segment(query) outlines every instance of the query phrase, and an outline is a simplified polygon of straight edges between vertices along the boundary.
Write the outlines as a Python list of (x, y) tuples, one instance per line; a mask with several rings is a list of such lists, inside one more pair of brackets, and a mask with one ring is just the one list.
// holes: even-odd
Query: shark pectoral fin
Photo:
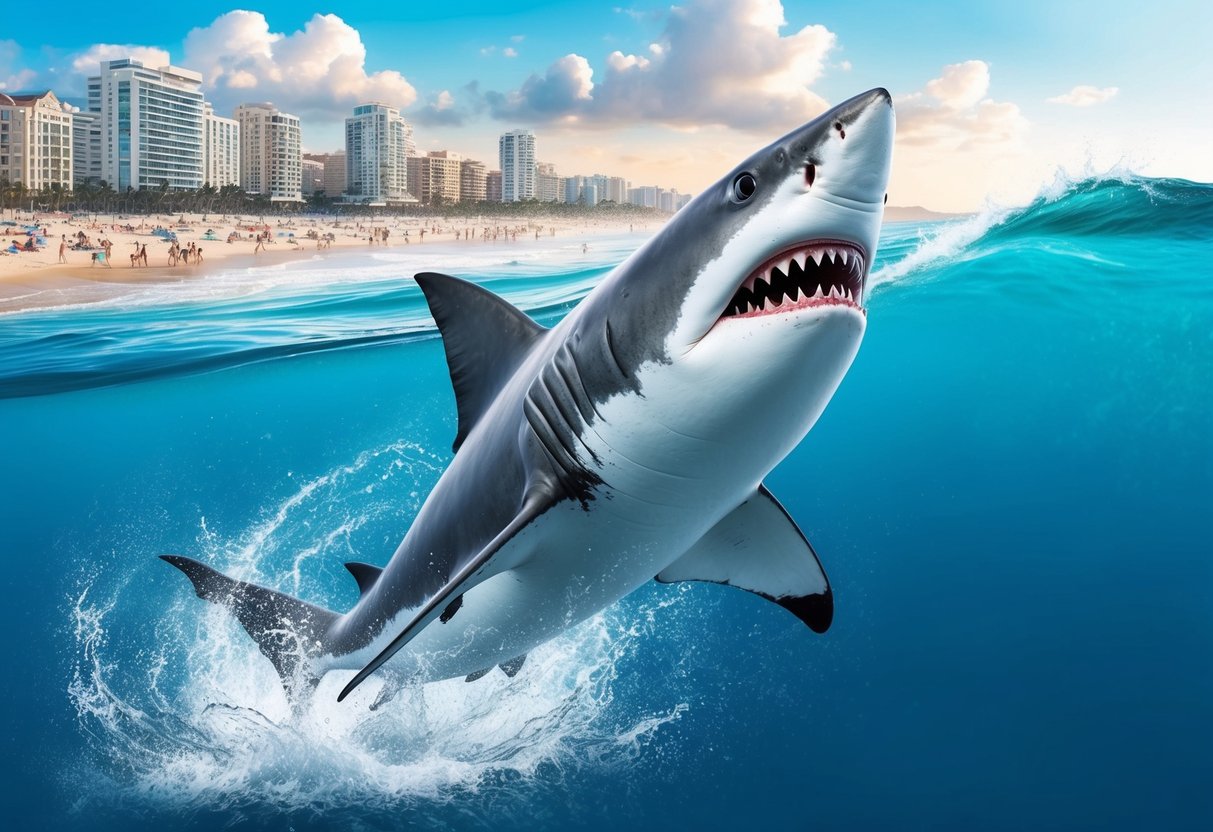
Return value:
[(705, 581), (737, 587), (771, 600), (793, 613), (815, 632), (822, 633), (829, 628), (833, 615), (832, 594), (828, 580), (812, 547), (800, 529), (770, 492), (761, 484), (756, 493), (719, 522), (680, 558), (656, 576), (658, 582)]
[(453, 448), (457, 451), (478, 420), (498, 394), (501, 388), (546, 329), (511, 304), (476, 284), (443, 274), (423, 272), (414, 276), (425, 296), (441, 335), (456, 399), (458, 415), (458, 429)]
[(346, 562), (344, 565), (357, 582), (361, 596), (366, 594), (378, 579), (383, 570), (381, 567), (359, 562)]
[(456, 599), (486, 580), (509, 567), (498, 564), (494, 569), (493, 559), (509, 541), (531, 522), (557, 502), (544, 488), (529, 495), (518, 514), (493, 540), (457, 571), (440, 590), (429, 599), (395, 639), (390, 643), (345, 686), (337, 698), (340, 703), (344, 698), (422, 630), (449, 608)]

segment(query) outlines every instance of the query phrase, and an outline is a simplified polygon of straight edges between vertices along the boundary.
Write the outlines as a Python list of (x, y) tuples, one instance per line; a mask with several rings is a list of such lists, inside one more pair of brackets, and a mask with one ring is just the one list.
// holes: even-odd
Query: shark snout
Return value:
[(844, 102), (822, 117), (828, 134), (820, 139), (818, 152), (823, 161), (817, 168), (814, 187), (820, 187), (825, 197), (837, 204), (866, 211), (878, 210), (883, 206), (891, 165), (895, 120), (891, 97), (885, 88), (876, 88)]

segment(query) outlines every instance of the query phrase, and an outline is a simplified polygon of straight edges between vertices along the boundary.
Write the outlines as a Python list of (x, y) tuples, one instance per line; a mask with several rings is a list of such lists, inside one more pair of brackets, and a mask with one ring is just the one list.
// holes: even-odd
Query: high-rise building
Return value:
[(101, 114), (81, 111), (72, 114), (73, 148), (73, 181), (75, 185), (98, 185), (101, 180)]
[(592, 176), (577, 176), (569, 177), (566, 181), (566, 202), (593, 206), (607, 198), (609, 178), (601, 175)]
[(203, 182), (216, 189), (240, 183), (240, 128), (237, 120), (216, 115), (210, 103), (205, 103), (203, 113), (204, 135), (203, 150), (204, 163)]
[(503, 172), (498, 170), (496, 171), (489, 171), (486, 175), (486, 191), (485, 200), (488, 202), (503, 202)]
[(322, 162), (311, 159), (304, 156), (301, 163), (302, 180), (301, 189), (302, 196), (309, 197), (324, 191), (324, 166)]
[(499, 139), (499, 158), (502, 176), (502, 202), (514, 202), (536, 198), (535, 179), (535, 136), (528, 130), (514, 130), (501, 135)]
[(282, 112), (269, 103), (251, 103), (238, 106), (235, 113), (240, 132), (240, 185), (247, 193), (268, 195), (272, 202), (298, 202), (302, 200), (302, 162), (300, 121), (296, 116)]
[(536, 166), (536, 198), (541, 202), (565, 202), (565, 180), (557, 174), (555, 164), (539, 162)]
[(621, 177), (606, 177), (605, 189), (601, 195), (604, 200), (609, 200), (620, 205), (628, 203), (628, 192), (629, 186), (627, 180)]
[(657, 208), (660, 189), (654, 186), (640, 186), (629, 189), (629, 203), (642, 207)]
[(353, 116), (346, 119), (346, 159), (347, 181), (346, 193), (351, 201), (378, 204), (412, 202), (416, 199), (409, 193), (407, 173), (408, 158), (416, 155), (411, 126), (400, 115), (399, 110), (380, 103), (373, 102), (355, 107)]
[(0, 93), (0, 176), (35, 190), (57, 185), (71, 191), (73, 183), (73, 115), (65, 109), (53, 92), (47, 92), (11, 95)]
[(484, 164), (480, 161), (464, 159), (461, 165), (461, 182), (460, 189), (462, 202), (482, 202), (486, 200), (487, 194), (487, 172)]
[(151, 69), (135, 58), (101, 61), (100, 75), (88, 79), (89, 111), (101, 114), (100, 177), (117, 190), (167, 187), (176, 190), (199, 188), (203, 181), (203, 96), (200, 90), (201, 73), (170, 66)]
[(327, 198), (339, 198), (343, 196), (346, 190), (346, 155), (344, 151), (324, 154), (308, 153), (303, 155), (304, 161), (309, 160), (320, 163), (323, 169), (322, 181), (320, 187)]
[(430, 152), (423, 156), (410, 157), (408, 161), (409, 175), (409, 185), (411, 193), (423, 203), (441, 202), (451, 204), (461, 201), (461, 187), (462, 157), (458, 154), (443, 150)]

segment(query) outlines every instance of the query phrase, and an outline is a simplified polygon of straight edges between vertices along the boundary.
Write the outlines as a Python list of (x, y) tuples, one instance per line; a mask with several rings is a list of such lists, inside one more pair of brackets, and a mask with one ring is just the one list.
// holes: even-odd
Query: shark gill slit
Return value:
[(608, 318), (605, 322), (605, 338), (608, 351), (616, 367), (624, 379), (628, 378), (628, 374), (620, 361), (615, 347), (610, 322)]

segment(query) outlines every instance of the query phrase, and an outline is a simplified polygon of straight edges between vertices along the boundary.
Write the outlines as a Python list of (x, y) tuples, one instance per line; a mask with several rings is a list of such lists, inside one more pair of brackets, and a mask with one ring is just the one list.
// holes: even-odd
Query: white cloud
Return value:
[(517, 57), (518, 53), (514, 48), (510, 47), (505, 47), (502, 51), (503, 56), (509, 58), (513, 58)]
[(23, 67), (24, 61), (21, 47), (17, 42), (10, 39), (0, 39), (0, 90), (11, 92), (25, 91), (32, 88), (39, 76), (37, 72), (27, 67)]
[(944, 107), (952, 109), (963, 109), (973, 106), (984, 98), (989, 87), (990, 81), (989, 66), (984, 61), (970, 60), (962, 63), (945, 66), (940, 77), (929, 81), (925, 86), (926, 93), (934, 98)]
[(334, 14), (316, 14), (298, 31), (288, 34), (272, 32), (265, 16), (259, 12), (231, 11), (215, 19), (209, 26), (192, 29), (185, 39), (185, 65), (203, 72), (205, 92), (224, 110), (248, 100), (268, 100), (287, 111), (300, 115), (334, 118), (346, 115), (354, 105), (373, 100), (405, 108), (417, 99), (416, 89), (397, 71), (366, 71), (366, 49), (359, 32)]
[(71, 63), (72, 70), (81, 75), (90, 76), (98, 74), (100, 70), (99, 64), (103, 61), (116, 60), (124, 58), (135, 58), (148, 67), (157, 68), (171, 64), (169, 51), (156, 47), (128, 44), (96, 44), (85, 51), (72, 56)]
[(987, 97), (990, 81), (989, 65), (979, 59), (945, 66), (940, 77), (928, 82), (923, 90), (897, 99), (898, 140), (899, 144), (918, 145), (951, 150), (979, 145), (1005, 145), (1018, 143), (1026, 132), (1028, 124), (1016, 103), (997, 102)]
[[(780, 0), (690, 0), (684, 5), (669, 8), (662, 37), (649, 47), (649, 58), (614, 52), (607, 58), (603, 81), (595, 83), (588, 59), (572, 54), (552, 64), (543, 75), (533, 75), (515, 92), (485, 94), (492, 113), (501, 119), (622, 124), (652, 121), (678, 126), (714, 124), (759, 130), (793, 126), (823, 111), (826, 103), (809, 88), (820, 76), (837, 37), (823, 26), (811, 25), (785, 35), (780, 32), (786, 25)], [(557, 95), (561, 91), (579, 90), (583, 95)]]
[(941, 210), (972, 210), (990, 196), (1015, 202), (1032, 196), (1041, 175), (1026, 145), (1030, 124), (1015, 103), (995, 100), (989, 95), (990, 66), (982, 61), (969, 61), (944, 67), (939, 77), (928, 82), (922, 90), (896, 98), (897, 132), (894, 168), (889, 188), (890, 204), (926, 203)]
[(0, 90), (5, 90), (11, 92), (23, 91), (30, 87), (37, 77), (37, 73), (29, 69), (23, 69), (13, 73), (0, 77)]
[(1047, 103), (1061, 104), (1078, 107), (1087, 107), (1106, 102), (1116, 96), (1120, 90), (1116, 87), (1099, 88), (1089, 85), (1078, 85), (1067, 93), (1048, 98)]

